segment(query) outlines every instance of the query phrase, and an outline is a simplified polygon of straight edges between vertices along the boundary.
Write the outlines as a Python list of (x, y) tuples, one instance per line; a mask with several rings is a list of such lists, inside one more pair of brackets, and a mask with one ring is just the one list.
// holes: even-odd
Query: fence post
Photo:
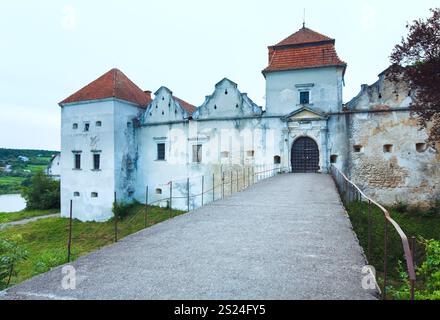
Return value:
[[(114, 226), (114, 233), (115, 231), (114, 237), (114, 241), (117, 242), (118, 242), (118, 221), (117, 212), (115, 209), (114, 218), (115, 221)], [(117, 204), (117, 196), (115, 191), (114, 193), (114, 201), (115, 207)]]
[(388, 251), (388, 220), (385, 216), (385, 223), (384, 242), (384, 282), (383, 295), (383, 299), (386, 300), (387, 296), (387, 273)]
[(147, 185), (146, 187), (146, 190), (145, 205), (144, 222), (144, 226), (146, 229), (147, 225), (147, 219), (148, 203), (148, 194), (149, 190)]
[[(411, 238), (411, 256), (413, 263), (414, 267), (416, 267), (415, 255), (416, 253), (416, 238), (417, 237), (413, 236)], [(415, 298), (415, 282), (414, 280), (410, 280), (410, 300), (414, 300)]]
[(250, 179), (250, 174), (251, 170), (250, 169), (252, 168), (248, 167), (248, 186), (249, 188), (251, 184)]
[(189, 177), (187, 180), (187, 200), (188, 212), (190, 212), (190, 190)]
[(243, 189), (242, 187), (243, 191), (246, 187), (246, 181), (245, 183), (246, 179), (245, 173), (245, 169), (243, 166)]
[(172, 213), (172, 197), (173, 183), (174, 182), (170, 181), (170, 190), (169, 194), (170, 194), (169, 198), (170, 196), (169, 201), (169, 207), (170, 217), (171, 219)]
[(70, 200), (70, 205), (69, 222), (69, 232), (68, 239), (67, 256), (67, 260), (68, 264), (70, 262), (71, 254), (71, 250), (72, 232), (72, 210), (73, 202), (74, 201)]
[(204, 176), (202, 176), (202, 192), (201, 199), (202, 197), (201, 202), (201, 206), (204, 206)]

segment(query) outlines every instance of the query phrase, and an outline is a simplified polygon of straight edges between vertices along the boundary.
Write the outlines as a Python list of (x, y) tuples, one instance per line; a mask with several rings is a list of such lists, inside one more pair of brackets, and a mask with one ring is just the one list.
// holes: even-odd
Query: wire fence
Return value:
[[(168, 190), (161, 190), (161, 194), (152, 194), (152, 187), (146, 186), (144, 193), (144, 204), (133, 207), (129, 215), (118, 214), (117, 209), (118, 205), (124, 205), (116, 200), (118, 195), (114, 192), (114, 216), (111, 221), (105, 223), (99, 228), (87, 230), (76, 230), (73, 215), (74, 202), (70, 200), (70, 211), (68, 227), (67, 254), (67, 261), (70, 262), (73, 254), (71, 249), (75, 248), (75, 243), (82, 242), (87, 239), (91, 240), (100, 247), (113, 242), (118, 242), (121, 238), (144, 229), (154, 224), (196, 209), (219, 200), (224, 199), (244, 190), (261, 181), (290, 170), (290, 168), (284, 168), (279, 165), (263, 165), (234, 168), (217, 173), (179, 180), (170, 181), (161, 185), (167, 186)], [(167, 191), (167, 195), (163, 196), (163, 191)]]
[[(347, 178), (347, 176), (334, 166), (331, 166), (331, 172), (345, 207), (349, 213), (361, 244), (366, 251), (366, 255), (369, 262), (377, 270), (380, 277), (381, 287), (378, 283), (378, 288), (381, 292), (383, 299), (387, 299), (389, 288), (405, 285), (400, 277), (402, 272), (406, 272), (409, 280), (409, 298), (414, 301), (414, 294), (416, 281), (415, 264), (414, 262), (415, 258), (416, 244), (415, 237), (408, 238), (399, 225), (391, 216), (388, 210), (365, 194), (359, 187)], [(401, 261), (406, 261), (406, 267), (401, 265)]]

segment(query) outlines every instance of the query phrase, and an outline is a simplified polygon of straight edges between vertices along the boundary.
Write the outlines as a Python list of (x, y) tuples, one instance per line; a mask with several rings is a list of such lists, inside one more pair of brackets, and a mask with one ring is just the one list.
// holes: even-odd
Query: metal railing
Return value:
[(367, 213), (368, 217), (367, 246), (367, 259), (371, 262), (373, 249), (372, 238), (373, 227), (372, 224), (372, 209), (376, 208), (382, 213), (384, 218), (383, 249), (383, 285), (382, 294), (384, 300), (387, 296), (388, 275), (389, 269), (388, 263), (389, 257), (388, 249), (389, 247), (389, 226), (392, 226), (400, 239), (403, 250), (410, 287), (410, 296), (411, 300), (414, 300), (414, 294), (416, 278), (414, 260), (415, 242), (410, 246), (408, 238), (399, 225), (391, 216), (387, 209), (369, 197), (354, 183), (343, 173), (333, 165), (331, 167), (331, 173), (346, 208), (353, 203), (366, 203), (368, 207)]

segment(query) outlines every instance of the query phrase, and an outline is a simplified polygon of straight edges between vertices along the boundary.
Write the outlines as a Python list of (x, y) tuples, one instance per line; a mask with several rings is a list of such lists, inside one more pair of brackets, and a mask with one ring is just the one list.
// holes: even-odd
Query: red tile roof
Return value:
[(328, 37), (312, 30), (304, 27), (298, 31), (277, 44), (274, 46), (278, 46), (293, 45), (298, 44), (313, 43), (325, 41), (334, 41), (334, 39)]
[(123, 73), (117, 69), (112, 69), (96, 80), (92, 82), (69, 97), (61, 102), (60, 105), (71, 103), (110, 98), (116, 98), (137, 104), (138, 105), (145, 108), (151, 101), (149, 94), (143, 91), (135, 84)]
[(263, 70), (263, 73), (278, 71), (312, 68), (331, 66), (337, 66), (346, 67), (346, 63), (338, 57), (335, 47), (335, 40), (311, 30), (307, 28), (303, 28), (276, 45), (269, 47), (269, 66)]
[(193, 105), (177, 97), (173, 96), (174, 99), (178, 101), (182, 108), (184, 108), (189, 114), (190, 115), (194, 114), (193, 113), (196, 109), (197, 108)]

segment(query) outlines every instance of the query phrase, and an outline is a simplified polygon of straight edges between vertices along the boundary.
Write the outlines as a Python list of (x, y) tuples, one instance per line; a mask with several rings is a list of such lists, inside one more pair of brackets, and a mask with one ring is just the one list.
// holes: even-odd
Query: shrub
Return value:
[(29, 187), (24, 187), (22, 191), (22, 195), (25, 199), (27, 204), (27, 209), (32, 210), (60, 209), (60, 182), (54, 180), (49, 177), (43, 172), (38, 172), (32, 177), (31, 182)]
[[(424, 245), (426, 253), (426, 260), (418, 267), (416, 271), (418, 279), (418, 283), (423, 283), (423, 285), (418, 288), (415, 293), (415, 298), (418, 300), (440, 300), (440, 241), (434, 240), (428, 240), (420, 239), (419, 241)], [(399, 264), (399, 272), (401, 279), (404, 281), (404, 285), (397, 289), (391, 287), (390, 291), (395, 299), (410, 299), (410, 287), (407, 273), (404, 271), (401, 261)]]
[(400, 213), (404, 213), (408, 211), (408, 204), (401, 201), (398, 201), (393, 207), (396, 211)]
[(132, 211), (138, 204), (137, 202), (134, 202), (130, 203), (113, 203), (113, 208), (112, 210), (115, 216), (119, 218), (117, 219), (122, 219), (130, 215)]
[(61, 265), (65, 263), (67, 258), (67, 254), (65, 249), (52, 249), (43, 252), (39, 257), (38, 260), (34, 265), (33, 275), (37, 275), (49, 271), (53, 268)]
[(21, 235), (15, 235), (8, 239), (4, 239), (0, 238), (0, 290), (4, 289), (9, 286), (11, 279), (16, 273), (14, 268), (18, 262), (27, 259), (28, 255), (27, 251), (23, 249), (21, 245), (22, 239)]

